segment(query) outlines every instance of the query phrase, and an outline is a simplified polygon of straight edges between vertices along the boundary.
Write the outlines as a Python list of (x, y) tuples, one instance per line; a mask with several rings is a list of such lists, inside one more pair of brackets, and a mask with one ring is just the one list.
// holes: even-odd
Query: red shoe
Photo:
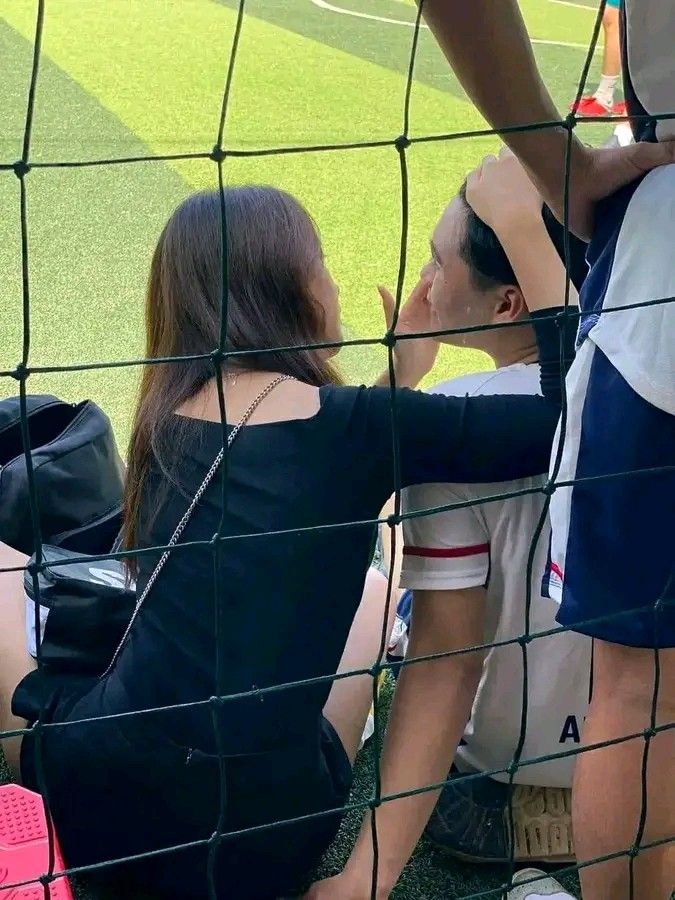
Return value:
[(627, 115), (626, 102), (624, 101), (619, 101), (613, 105), (612, 112), (613, 116), (623, 117)]
[(613, 110), (603, 105), (594, 96), (586, 96), (581, 99), (576, 109), (574, 109), (574, 103), (571, 107), (578, 117), (604, 117), (613, 115)]

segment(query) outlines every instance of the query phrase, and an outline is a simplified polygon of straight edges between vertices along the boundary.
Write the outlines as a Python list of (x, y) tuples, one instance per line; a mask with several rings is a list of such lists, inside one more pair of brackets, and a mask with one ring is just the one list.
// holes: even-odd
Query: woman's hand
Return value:
[[(421, 338), (397, 341), (394, 350), (396, 377), (398, 386), (415, 387), (433, 367), (438, 353), (439, 343), (433, 338)], [(431, 312), (428, 296), (432, 281), (431, 275), (423, 272), (418, 282), (405, 303), (401, 306), (395, 328), (395, 335), (424, 333), (432, 330)], [(387, 329), (392, 329), (394, 316), (395, 300), (391, 293), (382, 285), (377, 288), (381, 298)], [(386, 372), (377, 383), (388, 385), (390, 380)]]
[(504, 147), (498, 157), (491, 155), (485, 157), (482, 162), (467, 178), (466, 200), (479, 218), (495, 231), (500, 239), (514, 229), (522, 229), (532, 223), (538, 226), (542, 224), (542, 199), (524, 168), (515, 156), (508, 148)]

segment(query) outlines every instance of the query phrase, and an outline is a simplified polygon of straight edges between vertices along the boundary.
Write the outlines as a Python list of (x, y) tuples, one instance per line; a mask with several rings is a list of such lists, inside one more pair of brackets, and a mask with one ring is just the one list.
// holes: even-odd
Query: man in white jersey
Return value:
[[(467, 644), (513, 642), (527, 630), (534, 635), (554, 628), (557, 605), (541, 595), (541, 579), (547, 560), (550, 534), (542, 490), (544, 474), (505, 485), (421, 485), (404, 492), (404, 512), (458, 506), (442, 513), (405, 518), (401, 586), (410, 589), (400, 602), (395, 644), (389, 658), (406, 655), (412, 608), (411, 657), (444, 651), (461, 618), (475, 623)], [(428, 677), (420, 666), (412, 666), (402, 675), (403, 692), (419, 704), (428, 703), (462, 728), (469, 707), (472, 713), (455, 756), (451, 782), (443, 792), (427, 828), (427, 835), (449, 852), (478, 862), (509, 860), (507, 767), (515, 755), (520, 735), (523, 688), (523, 656), (517, 642), (489, 649), (480, 670), (469, 657), (456, 659), (453, 667), (470, 671), (459, 694), (450, 694), (441, 682), (429, 693)], [(447, 272), (446, 291), (437, 292), (433, 308), (439, 328), (450, 329), (525, 321), (528, 312), (514, 272), (496, 236), (467, 205), (464, 188), (447, 209), (436, 232), (433, 254)], [(527, 648), (528, 673), (527, 720), (521, 760), (534, 760), (577, 746), (588, 702), (591, 641), (568, 632), (534, 640)], [(520, 767), (514, 776), (515, 859), (566, 862), (573, 860), (569, 796), (575, 759), (566, 757)], [(485, 351), (492, 359), (497, 369), (440, 383), (431, 392), (457, 396), (487, 394), (538, 394), (539, 376), (533, 330), (526, 324), (521, 327), (453, 334), (441, 340)], [(512, 220), (526, 232), (533, 191), (524, 174), (499, 190), (498, 205), (513, 207)], [(578, 288), (586, 273), (585, 244), (572, 239), (572, 276)], [(546, 226), (560, 257), (564, 254), (562, 228), (546, 210)], [(388, 750), (409, 758), (415, 736), (409, 732), (407, 742)], [(527, 615), (528, 556), (538, 532), (530, 574), (531, 607)], [(495, 771), (494, 777), (467, 781), (460, 774)], [(484, 498), (512, 493), (520, 495), (487, 503)], [(442, 605), (447, 609), (445, 631), (441, 627)], [(404, 720), (406, 713), (395, 700), (397, 714)], [(544, 234), (540, 207), (536, 223)], [(430, 783), (439, 774), (430, 770)]]
[[(483, 652), (465, 652), (401, 668), (390, 716), (381, 765), (382, 793), (395, 794), (444, 781), (454, 761), (462, 773), (499, 771), (498, 780), (457, 778), (444, 790), (431, 833), (450, 851), (483, 862), (509, 859), (507, 767), (516, 752), (521, 726), (523, 663), (520, 647), (513, 644)], [(526, 631), (528, 555), (540, 519), (544, 518), (543, 475), (506, 485), (431, 485), (406, 491), (405, 512), (467, 502), (469, 506), (440, 514), (405, 517), (402, 584), (415, 590), (408, 652), (411, 659), (471, 648), (486, 642), (515, 640)], [(432, 282), (429, 294), (433, 328), (458, 330), (443, 340), (482, 349), (491, 355), (498, 369), (441, 385), (434, 390), (457, 394), (504, 393), (536, 394), (540, 390), (536, 346), (524, 293), (497, 237), (472, 211), (463, 188), (444, 212), (432, 236), (432, 261), (421, 274)], [(535, 639), (527, 649), (529, 690), (524, 759), (532, 759), (577, 746), (589, 692), (590, 641), (564, 632), (553, 637)], [(571, 786), (572, 764), (567, 759), (524, 767), (519, 773), (516, 854), (523, 860), (569, 861), (573, 854), (565, 790)], [(499, 206), (510, 205), (514, 224), (533, 259), (528, 290), (557, 291), (564, 280), (562, 228), (542, 206), (542, 202), (522, 168), (517, 176), (482, 187), (499, 194)], [(388, 896), (431, 814), (439, 792), (428, 791), (385, 804), (378, 812), (379, 896)], [(371, 828), (367, 819), (340, 882), (314, 889), (317, 897), (366, 897), (372, 870)], [(543, 528), (531, 572), (532, 602), (529, 618), (532, 634), (555, 627), (556, 604), (540, 596), (540, 587), (548, 550), (548, 530)], [(573, 240), (573, 278), (579, 284), (587, 271), (582, 242)], [(513, 490), (522, 496), (481, 505), (483, 498)], [(465, 331), (486, 325), (505, 326), (491, 330)], [(557, 677), (560, 666), (565, 666), (566, 679)]]

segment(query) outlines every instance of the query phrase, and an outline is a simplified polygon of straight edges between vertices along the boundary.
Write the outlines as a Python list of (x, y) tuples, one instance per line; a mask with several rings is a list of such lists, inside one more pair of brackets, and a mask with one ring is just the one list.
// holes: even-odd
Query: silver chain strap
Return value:
[[(178, 523), (164, 551), (147, 582), (143, 591), (137, 600), (134, 611), (122, 638), (117, 647), (109, 665), (100, 678), (106, 677), (112, 670), (133, 626), (142, 605), (150, 592), (170, 555), (170, 549), (175, 546), (185, 529), (195, 509), (219, 468), (224, 457), (225, 449), (222, 446), (188, 507)], [(265, 387), (252, 402), (232, 430), (227, 439), (227, 448), (229, 449), (239, 432), (260, 404), (280, 383), (292, 378), (287, 375), (281, 375), (276, 378)]]

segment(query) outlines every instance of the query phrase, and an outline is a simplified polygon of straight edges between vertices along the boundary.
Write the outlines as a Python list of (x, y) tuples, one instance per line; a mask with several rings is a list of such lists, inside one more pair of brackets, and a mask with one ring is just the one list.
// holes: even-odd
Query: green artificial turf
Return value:
[[(63, 0), (47, 4), (31, 153), (35, 161), (79, 160), (152, 154), (209, 151), (214, 142), (235, 17), (232, 0), (108, 0)], [(142, 308), (145, 279), (153, 244), (169, 212), (191, 189), (216, 186), (216, 166), (209, 161), (157, 162), (95, 168), (34, 170), (27, 177), (33, 365), (63, 365), (132, 358), (142, 354)], [(225, 145), (242, 149), (396, 138), (402, 127), (403, 95), (412, 28), (330, 12), (307, 0), (248, 0), (225, 132)], [(282, 186), (297, 194), (319, 222), (329, 263), (340, 287), (347, 336), (376, 337), (384, 331), (376, 284), (395, 285), (399, 252), (401, 191), (398, 159), (394, 147), (227, 160), (224, 169), (227, 182), (259, 181)], [(408, 150), (410, 198), (407, 287), (427, 256), (428, 237), (439, 214), (470, 168), (498, 144), (492, 137), (417, 145)], [(0, 161), (9, 163), (20, 156), (34, 30), (34, 4), (28, 0), (0, 0)], [(421, 35), (411, 107), (411, 135), (457, 132), (482, 127), (482, 120), (465, 98), (426, 29)], [(21, 341), (18, 183), (12, 171), (0, 172), (0, 269), (2, 281), (0, 368), (11, 368), (20, 359)], [(68, 398), (93, 397), (112, 415), (122, 445), (126, 444), (138, 368), (35, 376), (28, 384), (33, 392), (51, 391)], [(592, 27), (593, 12), (543, 0), (524, 0), (523, 5), (535, 39), (586, 44)], [(535, 48), (545, 76), (561, 109), (572, 96), (585, 53), (579, 48), (538, 44)], [(382, 347), (345, 350), (341, 363), (350, 381), (369, 381), (385, 363)], [(473, 351), (445, 348), (428, 382), (490, 365), (486, 357)], [(401, 0), (341, 0), (340, 7), (412, 22), (413, 6)], [(4, 395), (17, 390), (13, 380), (0, 383)]]
[[(48, 0), (31, 148), (32, 161), (89, 160), (166, 153), (208, 152), (214, 143), (235, 18), (234, 0)], [(171, 210), (190, 190), (216, 186), (216, 168), (212, 162), (152, 162), (104, 167), (34, 170), (27, 176), (31, 329), (30, 362), (40, 365), (73, 365), (141, 356), (144, 283), (154, 242)], [(333, 0), (342, 13), (308, 0), (248, 0), (224, 138), (225, 147), (241, 149), (394, 139), (402, 131), (403, 101), (414, 13), (410, 0)], [(375, 337), (384, 331), (375, 285), (395, 285), (399, 254), (401, 189), (398, 156), (393, 147), (225, 160), (226, 182), (269, 182), (294, 192), (307, 206), (321, 229), (329, 264), (340, 286), (346, 335)], [(407, 151), (410, 201), (407, 287), (427, 257), (428, 239), (436, 219), (469, 170), (499, 145), (493, 137), (415, 144)], [(570, 5), (544, 0), (521, 0), (532, 38), (537, 58), (551, 92), (563, 112), (573, 96), (584, 59), (583, 47), (589, 40), (595, 16), (589, 0)], [(0, 164), (20, 158), (32, 53), (35, 7), (33, 0), (0, 0)], [(421, 33), (411, 102), (410, 135), (457, 133), (482, 127), (484, 123), (466, 99), (426, 29)], [(12, 368), (21, 357), (22, 334), (18, 180), (11, 171), (0, 171), (0, 370)], [(93, 398), (111, 415), (122, 447), (126, 443), (137, 385), (137, 367), (31, 376), (28, 389), (74, 399)], [(455, 898), (499, 884), (499, 870), (452, 863), (422, 842), (395, 895), (399, 898)], [(339, 358), (350, 381), (369, 381), (385, 363), (382, 348), (345, 349)], [(471, 350), (444, 348), (429, 382), (490, 365), (487, 357)], [(347, 855), (356, 824), (351, 816), (328, 857), (325, 872), (337, 871)], [(372, 791), (372, 748), (366, 749), (357, 766), (355, 796)], [(579, 126), (581, 137), (597, 143), (608, 135), (607, 126)], [(17, 392), (14, 380), (0, 380), (0, 397)], [(598, 78), (598, 55), (591, 68), (591, 82)], [(84, 888), (85, 900), (105, 900)]]

